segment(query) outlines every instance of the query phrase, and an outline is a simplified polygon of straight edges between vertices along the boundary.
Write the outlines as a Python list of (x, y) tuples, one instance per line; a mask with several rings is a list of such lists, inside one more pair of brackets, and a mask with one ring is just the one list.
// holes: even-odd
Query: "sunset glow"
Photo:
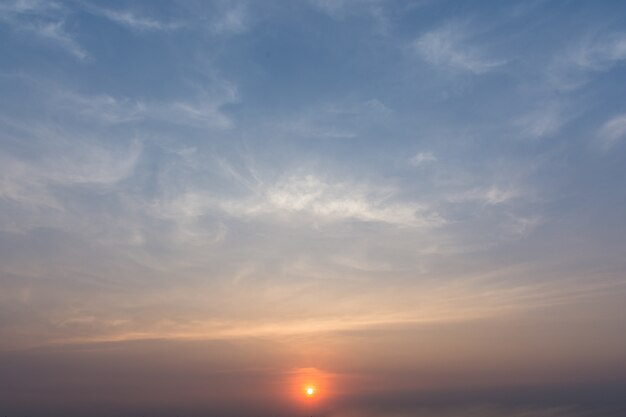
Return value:
[(626, 417), (626, 0), (473, 0), (0, 0), (0, 417)]

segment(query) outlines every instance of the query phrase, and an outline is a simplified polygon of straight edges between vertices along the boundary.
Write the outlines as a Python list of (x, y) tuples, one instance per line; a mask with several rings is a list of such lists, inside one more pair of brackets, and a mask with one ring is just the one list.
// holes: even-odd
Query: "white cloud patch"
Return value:
[(472, 45), (468, 40), (468, 35), (463, 28), (455, 24), (448, 24), (440, 28), (422, 35), (415, 43), (415, 49), (422, 58), (434, 66), (451, 68), (458, 70), (467, 71), (476, 74), (480, 74), (488, 72), (504, 64), (504, 61), (497, 60), (486, 58), (480, 49)]
[(607, 150), (611, 149), (626, 138), (626, 114), (622, 114), (617, 116), (616, 116), (604, 123), (597, 133), (597, 139), (599, 142), (602, 149)]
[(410, 160), (411, 165), (416, 166), (420, 166), (428, 163), (437, 161), (437, 159), (433, 153), (434, 152), (427, 151), (429, 152), (420, 152), (413, 156)]
[(266, 193), (266, 198), (262, 205), (257, 208), (262, 211), (266, 210), (270, 212), (277, 211), (290, 213), (307, 213), (319, 218), (333, 220), (343, 220), (352, 219), (356, 220), (380, 222), (398, 225), (417, 226), (433, 226), (442, 224), (442, 219), (435, 214), (425, 214), (427, 208), (420, 204), (400, 204), (387, 201), (387, 196), (376, 196), (367, 188), (361, 190), (353, 185), (337, 183), (332, 184), (323, 181), (313, 176), (292, 177), (271, 187)]

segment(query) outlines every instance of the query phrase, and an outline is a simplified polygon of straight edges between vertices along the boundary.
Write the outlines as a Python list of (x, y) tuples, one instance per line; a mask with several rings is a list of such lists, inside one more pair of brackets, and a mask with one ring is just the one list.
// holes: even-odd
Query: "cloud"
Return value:
[(247, 8), (242, 4), (237, 4), (237, 5), (222, 12), (218, 19), (213, 22), (212, 30), (216, 33), (221, 34), (239, 34), (245, 32), (248, 28), (249, 14)]
[(106, 18), (116, 23), (136, 31), (168, 31), (181, 28), (184, 24), (177, 22), (164, 22), (151, 18), (140, 16), (128, 10), (112, 10), (89, 5), (86, 9), (92, 13)]
[(599, 142), (602, 149), (606, 151), (614, 147), (626, 137), (626, 114), (622, 114), (612, 118), (604, 123), (595, 136)]
[(555, 135), (561, 128), (573, 119), (574, 119), (580, 114), (571, 107), (559, 101), (553, 101), (546, 103), (538, 103), (533, 110), (518, 119), (513, 123), (520, 129), (523, 136), (528, 138), (539, 139)]
[(379, 100), (374, 98), (360, 102), (333, 102), (318, 106), (314, 106), (304, 111), (294, 115), (290, 115), (287, 120), (278, 123), (272, 126), (272, 130), (280, 129), (294, 137), (307, 137), (323, 139), (348, 139), (357, 137), (364, 130), (375, 124), (385, 120), (394, 111)]
[(603, 71), (609, 69), (613, 66), (621, 61), (626, 60), (626, 34), (620, 33), (616, 33), (597, 39), (584, 42), (578, 46), (572, 56), (574, 63), (581, 68), (597, 71)]
[(354, 8), (359, 6), (378, 2), (375, 0), (310, 0), (311, 4), (318, 9), (326, 13), (333, 18), (340, 19), (345, 17), (346, 13), (354, 13)]
[(414, 44), (416, 50), (421, 57), (432, 65), (439, 67), (445, 67), (458, 70), (470, 72), (476, 74), (482, 74), (491, 71), (505, 63), (501, 61), (485, 58), (482, 52), (476, 47), (467, 42), (468, 35), (459, 25), (453, 24), (448, 24), (440, 28), (422, 35)]
[(85, 49), (78, 43), (74, 37), (65, 30), (65, 18), (66, 10), (58, 4), (54, 2), (24, 1), (5, 2), (0, 7), (0, 21), (8, 25), (14, 30), (18, 32), (27, 32), (48, 43), (61, 48), (80, 60), (86, 60), (90, 57)]
[(420, 152), (410, 159), (410, 161), (411, 165), (416, 166), (420, 166), (429, 162), (433, 162), (438, 160), (437, 159), (433, 153), (429, 151), (427, 152)]
[(488, 205), (499, 205), (508, 202), (514, 198), (518, 197), (521, 193), (519, 191), (513, 188), (506, 188), (506, 189), (495, 186), (491, 186), (491, 187), (471, 189), (451, 196), (447, 199), (452, 202), (457, 202), (476, 201)]
[(218, 210), (234, 217), (279, 219), (283, 221), (295, 221), (300, 215), (315, 221), (331, 222), (353, 220), (364, 222), (378, 222), (396, 226), (417, 227), (436, 227), (446, 223), (437, 213), (430, 210), (425, 205), (417, 203), (402, 203), (390, 201), (390, 195), (365, 185), (336, 182), (327, 182), (314, 175), (296, 176), (285, 177), (276, 182), (253, 191), (252, 196), (238, 199), (227, 199), (207, 192), (189, 190), (168, 201), (164, 201), (153, 207), (158, 216), (175, 219), (186, 218), (196, 218)]
[(351, 219), (363, 221), (376, 221), (395, 225), (414, 226), (439, 226), (444, 222), (437, 214), (428, 214), (425, 206), (418, 204), (409, 204), (389, 203), (385, 195), (376, 195), (367, 186), (360, 190), (352, 184), (332, 183), (325, 182), (316, 177), (309, 175), (302, 177), (291, 177), (274, 185), (267, 190), (264, 203), (257, 208), (263, 211), (280, 211), (288, 213), (306, 213), (322, 219), (335, 220), (344, 220)]
[(64, 30), (64, 22), (60, 21), (61, 22), (55, 22), (29, 26), (28, 29), (33, 31), (42, 37), (60, 46), (76, 57), (82, 60), (86, 60), (89, 56), (87, 52), (79, 45), (77, 41)]
[(391, 21), (387, 15), (385, 5), (385, 0), (308, 0), (313, 7), (327, 15), (334, 20), (341, 21), (349, 17), (360, 16), (364, 16), (371, 19), (374, 27), (379, 34), (384, 36), (389, 35), (389, 29), (391, 25)]
[(570, 46), (564, 51), (555, 57), (548, 70), (548, 78), (552, 84), (565, 91), (578, 89), (589, 82), (591, 74), (608, 71), (626, 60), (626, 34), (622, 33), (602, 34), (592, 38), (586, 38)]
[(185, 101), (177, 101), (166, 104), (159, 103), (149, 106), (147, 114), (157, 119), (169, 121), (180, 124), (185, 124), (200, 127), (205, 127), (223, 129), (227, 129), (233, 127), (233, 120), (222, 112), (221, 108), (224, 103), (219, 101), (215, 102), (210, 100), (193, 102)]
[(239, 98), (237, 86), (227, 80), (213, 79), (211, 83), (195, 88), (193, 94), (183, 98), (166, 98), (159, 100), (134, 99), (129, 97), (117, 97), (107, 94), (85, 94), (44, 80), (17, 76), (17, 80), (24, 83), (41, 102), (45, 103), (57, 113), (79, 125), (90, 123), (105, 125), (156, 121), (200, 128), (221, 129), (230, 129), (233, 125), (233, 120), (223, 112), (222, 107), (227, 104), (237, 102)]
[[(0, 197), (30, 206), (41, 206), (62, 209), (64, 203), (56, 197), (53, 189), (60, 186), (67, 187), (83, 185), (109, 187), (121, 181), (131, 175), (141, 154), (141, 145), (137, 142), (133, 143), (128, 149), (112, 149), (95, 144), (68, 142), (57, 145), (55, 150), (49, 149), (47, 153), (38, 157), (29, 159), (19, 158), (6, 153), (0, 153), (0, 171), (2, 179), (0, 183)], [(53, 137), (47, 136), (46, 140), (53, 141)]]

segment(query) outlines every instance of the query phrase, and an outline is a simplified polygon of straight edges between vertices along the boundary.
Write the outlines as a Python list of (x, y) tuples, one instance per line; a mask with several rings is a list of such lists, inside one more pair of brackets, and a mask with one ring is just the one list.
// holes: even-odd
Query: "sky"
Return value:
[(58, 416), (152, 416), (503, 417), (618, 417), (626, 412), (626, 122), (626, 3), (618, 1), (396, 1), (392, 0), (72, 1), (1, 0), (0, 9), (0, 415), (9, 417)]

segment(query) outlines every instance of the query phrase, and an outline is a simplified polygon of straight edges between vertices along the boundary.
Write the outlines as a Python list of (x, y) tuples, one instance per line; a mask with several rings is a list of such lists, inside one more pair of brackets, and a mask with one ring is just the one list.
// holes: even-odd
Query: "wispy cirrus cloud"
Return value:
[(357, 13), (363, 10), (371, 11), (373, 6), (378, 6), (385, 1), (383, 0), (308, 0), (312, 5), (335, 19), (342, 19), (347, 15)]
[(290, 221), (290, 216), (315, 221), (329, 222), (354, 220), (364, 222), (378, 222), (396, 226), (417, 227), (437, 227), (446, 223), (443, 218), (423, 204), (393, 202), (387, 193), (370, 186), (336, 182), (330, 183), (312, 175), (297, 175), (284, 178), (272, 184), (265, 185), (253, 192), (252, 196), (235, 199), (220, 198), (209, 192), (195, 191), (191, 190), (183, 193), (168, 201), (166, 200), (154, 207), (160, 215), (170, 218), (199, 217), (218, 210), (234, 217), (278, 219), (282, 221)]
[(611, 33), (604, 33), (589, 37), (589, 36), (571, 43), (562, 52), (558, 53), (550, 64), (548, 70), (548, 77), (551, 84), (564, 91), (576, 90), (589, 82), (593, 73), (598, 73), (608, 71), (626, 60), (626, 34), (622, 32), (615, 32)]
[(7, 25), (16, 31), (29, 33), (39, 40), (49, 44), (54, 45), (66, 51), (79, 60), (85, 60), (89, 59), (89, 54), (79, 43), (74, 36), (65, 29), (67, 10), (61, 5), (55, 2), (25, 1), (16, 1), (2, 3), (0, 6), (0, 21)]
[(333, 19), (340, 21), (352, 16), (367, 16), (372, 20), (378, 33), (384, 35), (388, 35), (391, 22), (386, 13), (384, 0), (309, 0), (312, 6), (318, 10), (324, 13)]
[[(131, 182), (144, 151), (144, 138), (152, 136), (148, 132), (157, 125), (182, 126), (197, 132), (228, 129), (233, 126), (232, 120), (220, 110), (222, 105), (236, 99), (236, 88), (229, 83), (216, 82), (209, 93), (199, 91), (195, 98), (149, 101), (105, 94), (89, 94), (38, 78), (21, 75), (4, 75), (0, 81), (5, 85), (19, 86), (23, 98), (36, 102), (38, 107), (47, 109), (44, 116), (36, 109), (26, 114), (20, 111), (20, 106), (3, 106), (3, 114), (0, 118), (0, 141), (5, 145), (0, 153), (0, 201), (2, 208), (1, 228), (20, 231), (55, 225), (62, 230), (73, 222), (82, 225), (77, 229), (89, 233), (100, 226), (111, 231), (115, 226), (107, 227), (105, 219), (89, 220), (92, 204), (84, 194), (94, 192), (91, 198), (95, 200), (115, 190), (120, 199), (125, 189), (125, 179)], [(116, 210), (128, 214), (147, 196), (140, 194), (121, 202)], [(129, 231), (136, 227), (127, 224)], [(6, 144), (20, 144), (12, 147)]]
[(493, 59), (486, 57), (484, 52), (470, 41), (470, 35), (464, 26), (456, 23), (449, 23), (439, 28), (431, 31), (424, 34), (417, 39), (414, 44), (415, 49), (420, 56), (426, 61), (435, 66), (468, 72), (476, 74), (482, 74), (493, 70), (505, 64), (505, 61)]
[(616, 64), (626, 59), (626, 33), (613, 33), (594, 39), (584, 41), (575, 48), (570, 55), (574, 64), (582, 68), (597, 71), (607, 70)]
[(126, 27), (129, 29), (137, 31), (169, 31), (179, 29), (185, 25), (181, 22), (166, 22), (156, 19), (140, 15), (130, 10), (116, 10), (99, 7), (90, 4), (85, 7), (89, 12), (103, 17), (113, 22)]
[(569, 123), (578, 117), (582, 113), (579, 107), (564, 100), (550, 100), (544, 99), (535, 104), (531, 110), (516, 119), (513, 124), (517, 127), (523, 138), (536, 139), (537, 140), (554, 136)]
[(175, 97), (159, 100), (152, 100), (104, 94), (87, 94), (53, 83), (40, 79), (18, 75), (9, 77), (25, 85), (33, 96), (37, 96), (39, 101), (52, 107), (57, 114), (65, 119), (72, 119), (75, 124), (95, 123), (104, 125), (151, 121), (163, 122), (200, 128), (217, 129), (230, 129), (234, 124), (232, 118), (223, 111), (223, 106), (239, 101), (238, 87), (233, 83), (224, 79), (214, 79), (205, 85), (196, 88), (193, 96), (181, 98)]
[[(30, 160), (21, 158), (5, 153), (0, 153), (2, 179), (0, 183), (0, 198), (7, 199), (30, 206), (44, 206), (62, 209), (63, 203), (54, 194), (54, 188), (60, 186), (64, 187), (85, 185), (107, 187), (112, 186), (131, 175), (136, 164), (141, 154), (141, 145), (136, 142), (126, 149), (113, 149), (96, 144), (67, 142), (65, 136), (55, 149), (49, 149), (49, 155), (44, 155)], [(48, 134), (45, 140), (52, 141), (56, 140)]]
[(239, 3), (220, 12), (217, 18), (212, 22), (212, 32), (225, 35), (230, 34), (239, 34), (247, 31), (250, 23), (250, 16), (249, 11), (245, 4)]
[(626, 114), (622, 114), (614, 117), (605, 122), (596, 134), (597, 141), (599, 142), (601, 149), (606, 151), (616, 146), (621, 142), (626, 139)]

